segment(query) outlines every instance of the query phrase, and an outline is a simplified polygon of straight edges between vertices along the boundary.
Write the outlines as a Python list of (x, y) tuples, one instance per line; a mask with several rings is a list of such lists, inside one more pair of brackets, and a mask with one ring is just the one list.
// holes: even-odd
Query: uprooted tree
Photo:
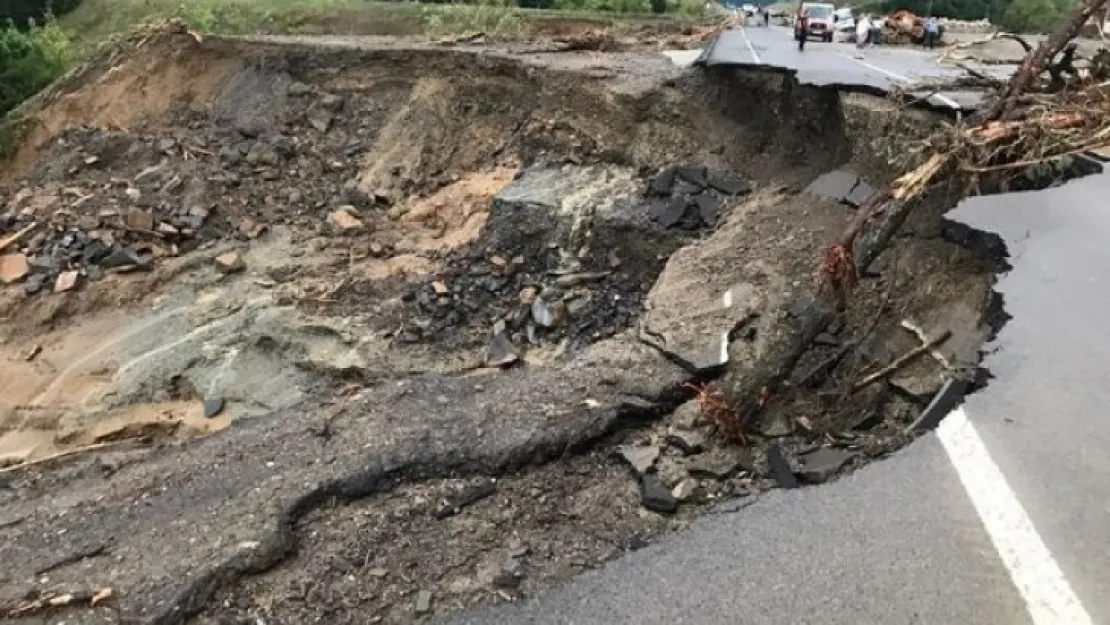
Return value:
[[(740, 441), (765, 408), (783, 388), (809, 345), (844, 310), (858, 277), (881, 254), (929, 187), (940, 181), (963, 183), (966, 194), (979, 193), (981, 180), (997, 181), (1024, 170), (1110, 144), (1110, 83), (1089, 79), (1059, 90), (1055, 80), (1041, 87), (1041, 77), (1077, 35), (1084, 24), (1110, 0), (1083, 0), (1047, 39), (1027, 54), (1016, 73), (998, 91), (995, 102), (974, 118), (944, 128), (930, 138), (917, 166), (871, 196), (861, 207), (840, 236), (828, 246), (818, 268), (818, 286), (803, 314), (792, 316), (781, 311), (778, 331), (767, 340), (765, 351), (754, 369), (730, 369), (707, 393), (717, 399), (716, 421), (724, 426), (725, 434)], [(723, 419), (721, 405), (728, 406)]]

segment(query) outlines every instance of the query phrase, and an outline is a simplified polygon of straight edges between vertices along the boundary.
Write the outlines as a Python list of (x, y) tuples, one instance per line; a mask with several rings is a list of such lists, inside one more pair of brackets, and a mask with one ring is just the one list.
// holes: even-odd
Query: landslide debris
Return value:
[[(944, 202), (912, 223), (898, 252), (881, 258), (850, 311), (807, 353), (807, 368), (837, 356), (838, 366), (795, 384), (810, 389), (774, 406), (761, 428), (734, 446), (701, 383), (729, 368), (755, 363), (790, 320), (777, 316), (813, 283), (813, 259), (853, 213), (850, 205), (803, 191), (818, 175), (846, 165), (886, 180), (874, 148), (902, 122), (882, 103), (799, 86), (786, 77), (726, 72), (678, 75), (662, 58), (645, 54), (626, 75), (600, 81), (572, 54), (535, 64), (492, 49), (489, 54), (230, 41), (169, 32), (124, 45), (41, 101), (40, 124), (4, 175), (6, 256), (4, 368), (24, 383), (4, 395), (0, 447), (11, 464), (0, 489), (4, 600), (70, 589), (112, 587), (111, 605), (76, 605), (64, 613), (83, 622), (120, 615), (133, 621), (412, 622), (483, 602), (517, 600), (678, 528), (716, 501), (779, 486), (821, 482), (899, 447), (947, 368), (927, 357), (899, 370), (897, 381), (912, 397), (879, 383), (857, 394), (843, 388), (919, 344), (899, 323), (909, 317), (927, 333), (946, 328), (945, 361), (968, 367), (977, 360), (994, 261), (936, 224)], [(17, 468), (61, 451), (64, 459)], [(112, 254), (130, 262), (105, 267)]]

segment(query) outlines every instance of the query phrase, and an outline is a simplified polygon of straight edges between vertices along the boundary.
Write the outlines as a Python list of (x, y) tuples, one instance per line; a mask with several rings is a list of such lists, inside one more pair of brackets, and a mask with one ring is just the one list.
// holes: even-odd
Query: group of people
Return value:
[[(859, 16), (855, 24), (856, 58), (863, 58), (864, 51), (869, 47), (877, 43), (878, 34), (881, 30), (880, 26), (871, 19), (870, 15), (865, 13)], [(800, 1), (795, 17), (795, 29), (794, 34), (798, 44), (799, 51), (803, 50), (809, 33), (809, 9)], [(923, 24), (924, 35), (922, 45), (930, 49), (934, 48), (940, 35), (940, 26), (936, 17), (929, 17)]]

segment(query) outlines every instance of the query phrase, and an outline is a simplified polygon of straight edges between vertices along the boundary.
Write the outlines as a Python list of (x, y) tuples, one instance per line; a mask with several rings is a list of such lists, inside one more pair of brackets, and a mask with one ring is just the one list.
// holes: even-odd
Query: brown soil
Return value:
[[(204, 39), (172, 29), (122, 44), (23, 111), (41, 121), (5, 172), (3, 236), (35, 221), (37, 230), (16, 245), (49, 280), (31, 289), (30, 278), (0, 290), (5, 340), (0, 346), (0, 457), (12, 463), (107, 441), (118, 447), (3, 473), (0, 560), (0, 609), (57, 588), (113, 585), (114, 605), (73, 608), (77, 619), (121, 617), (129, 621), (412, 622), (418, 591), (432, 592), (435, 616), (478, 603), (518, 600), (678, 527), (724, 496), (745, 496), (772, 487), (766, 452), (776, 446), (795, 464), (808, 450), (831, 445), (852, 452), (845, 471), (896, 450), (922, 405), (883, 386), (855, 396), (844, 388), (915, 343), (897, 324), (904, 317), (957, 334), (945, 348), (961, 366), (974, 366), (994, 264), (979, 251), (951, 243), (937, 226), (945, 198), (907, 228), (904, 242), (864, 281), (831, 341), (864, 343), (815, 390), (795, 382), (771, 407), (777, 432), (753, 432), (746, 450), (728, 445), (690, 401), (689, 382), (704, 381), (640, 342), (646, 331), (686, 359), (726, 334), (733, 367), (751, 364), (781, 320), (770, 314), (809, 290), (821, 248), (852, 214), (844, 205), (800, 192), (817, 174), (849, 164), (881, 184), (894, 173), (887, 153), (903, 152), (930, 119), (896, 114), (887, 103), (798, 86), (785, 76), (724, 71), (679, 73), (658, 55), (603, 56), (612, 73), (598, 79), (593, 53), (518, 57), (502, 49), (473, 51)], [(648, 216), (654, 205), (644, 191), (660, 169), (685, 163), (755, 182), (751, 195), (715, 196), (716, 223), (666, 230)], [(617, 444), (659, 449), (655, 475), (667, 491), (694, 482), (674, 517), (643, 510), (633, 478), (611, 456)], [(487, 367), (498, 334), (522, 354), (516, 368)], [(899, 375), (906, 385), (940, 378), (939, 365), (924, 358)], [(704, 435), (706, 451), (685, 451), (671, 441), (675, 432)], [(90, 248), (134, 258), (115, 274)], [(736, 460), (719, 476), (695, 467), (708, 457)], [(76, 287), (56, 294), (47, 285), (68, 271), (79, 277)], [(109, 558), (67, 559), (98, 544), (111, 545)], [(799, 370), (827, 357), (833, 345), (817, 345)], [(225, 408), (210, 420), (201, 413), (206, 397)], [(461, 504), (456, 497), (477, 487), (486, 495)], [(550, 306), (551, 323), (533, 307), (538, 297)]]

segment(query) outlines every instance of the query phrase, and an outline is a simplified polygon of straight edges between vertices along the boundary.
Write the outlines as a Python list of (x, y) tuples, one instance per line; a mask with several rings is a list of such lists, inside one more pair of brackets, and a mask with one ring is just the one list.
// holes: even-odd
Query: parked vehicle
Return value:
[(835, 19), (836, 6), (830, 3), (803, 3), (802, 8), (808, 12), (809, 17), (808, 26), (805, 34), (806, 38), (816, 38), (826, 42), (832, 42), (835, 29)]
[(755, 15), (758, 9), (754, 4), (746, 3), (742, 5), (741, 9), (747, 17), (751, 17)]

